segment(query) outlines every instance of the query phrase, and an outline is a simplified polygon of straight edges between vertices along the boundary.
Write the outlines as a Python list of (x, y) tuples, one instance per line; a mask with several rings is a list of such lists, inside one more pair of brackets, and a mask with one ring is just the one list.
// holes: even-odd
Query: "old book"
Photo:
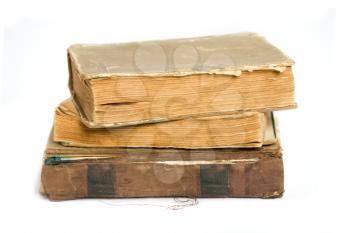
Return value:
[(259, 113), (255, 112), (203, 117), (195, 117), (165, 122), (113, 128), (104, 128), (96, 129), (86, 127), (80, 120), (79, 114), (76, 109), (71, 99), (61, 103), (57, 108), (55, 113), (54, 132), (54, 140), (68, 146), (95, 147), (146, 147), (169, 148), (181, 148), (194, 149), (198, 148), (255, 147), (259, 147), (264, 144), (273, 143), (274, 139), (272, 132), (271, 113)]
[(265, 198), (280, 197), (284, 191), (283, 180), (283, 164), (281, 156), (281, 148), (278, 142), (270, 145), (252, 149), (201, 149), (195, 150), (175, 149), (119, 148), (89, 148), (65, 147), (55, 142), (51, 138), (46, 149), (45, 163), (42, 168), (41, 180), (42, 184), (42, 192), (52, 200), (63, 200), (81, 198), (157, 197), (254, 197)]
[(253, 33), (242, 33), (238, 34), (184, 39), (112, 44), (82, 44), (72, 45), (68, 50), (68, 56), (70, 76), (69, 86), (76, 105), (81, 115), (82, 122), (91, 128), (124, 126), (166, 121), (191, 117), (207, 116), (236, 113), (243, 111), (255, 111), (264, 112), (295, 107), (294, 96), (294, 85), (292, 69), (293, 61), (263, 38)]

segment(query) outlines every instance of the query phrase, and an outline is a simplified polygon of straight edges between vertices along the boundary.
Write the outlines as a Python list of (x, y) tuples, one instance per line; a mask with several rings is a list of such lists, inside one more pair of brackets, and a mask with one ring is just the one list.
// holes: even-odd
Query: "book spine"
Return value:
[(52, 165), (43, 165), (42, 174), (42, 182), (44, 193), (52, 200), (64, 200), (82, 198), (159, 197), (253, 197), (266, 198), (279, 197), (283, 194), (284, 188), (283, 179), (283, 165), (282, 158), (274, 157), (267, 157), (252, 162), (251, 160), (244, 161), (244, 159), (237, 162), (231, 161), (193, 161), (189, 163), (184, 161), (158, 162), (115, 163), (113, 162), (80, 162)]

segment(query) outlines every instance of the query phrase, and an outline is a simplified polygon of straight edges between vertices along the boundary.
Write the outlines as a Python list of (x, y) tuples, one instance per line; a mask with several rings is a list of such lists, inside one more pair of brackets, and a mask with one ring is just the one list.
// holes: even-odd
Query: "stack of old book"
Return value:
[(230, 35), (184, 39), (113, 44), (85, 44), (73, 45), (68, 49), (69, 85), (72, 97), (62, 102), (56, 109), (54, 125), (46, 149), (41, 179), (43, 192), (52, 200), (60, 200), (91, 197), (279, 197), (284, 193), (282, 153), (273, 112), (277, 110), (295, 108), (292, 66), (295, 62), (261, 37), (251, 32)]

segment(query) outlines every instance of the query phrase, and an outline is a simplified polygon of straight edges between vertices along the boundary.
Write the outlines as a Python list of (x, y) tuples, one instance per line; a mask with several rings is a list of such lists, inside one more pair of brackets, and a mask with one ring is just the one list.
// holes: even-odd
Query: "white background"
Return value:
[[(100, 1), (61, 1), (9, 1), (1, 3), (1, 34), (0, 125), (0, 232), (128, 232), (267, 232), (271, 233), (298, 232), (350, 232), (349, 221), (349, 172), (350, 154), (349, 149), (350, 87), (348, 47), (349, 39), (348, 10), (342, 7), (338, 11), (315, 7), (326, 5), (318, 1), (297, 5), (292, 1), (262, 2), (258, 6), (250, 1), (244, 9), (235, 1), (171, 1), (110, 2)], [(55, 106), (69, 96), (67, 85), (68, 79), (66, 49), (71, 43), (101, 43), (197, 36), (238, 32), (253, 31), (264, 36), (296, 61), (294, 68), (298, 109), (278, 113), (285, 162), (285, 194), (283, 198), (270, 200), (250, 199), (199, 199), (198, 205), (175, 211), (153, 205), (171, 206), (174, 199), (129, 199), (108, 201), (98, 200), (83, 200), (60, 202), (52, 202), (38, 195), (40, 171), (46, 140), (53, 122), (53, 114)], [(123, 206), (119, 204), (136, 204)]]

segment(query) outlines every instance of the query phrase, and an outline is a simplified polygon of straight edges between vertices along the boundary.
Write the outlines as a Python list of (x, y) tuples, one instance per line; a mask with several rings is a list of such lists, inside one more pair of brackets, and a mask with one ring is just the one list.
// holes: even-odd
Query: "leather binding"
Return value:
[(50, 137), (41, 174), (42, 192), (52, 200), (64, 200), (80, 198), (161, 197), (251, 197), (268, 198), (279, 197), (283, 194), (284, 188), (282, 152), (279, 142), (258, 148), (204, 149), (193, 150), (179, 149), (135, 148), (88, 148), (66, 147), (52, 141), (52, 137)]

